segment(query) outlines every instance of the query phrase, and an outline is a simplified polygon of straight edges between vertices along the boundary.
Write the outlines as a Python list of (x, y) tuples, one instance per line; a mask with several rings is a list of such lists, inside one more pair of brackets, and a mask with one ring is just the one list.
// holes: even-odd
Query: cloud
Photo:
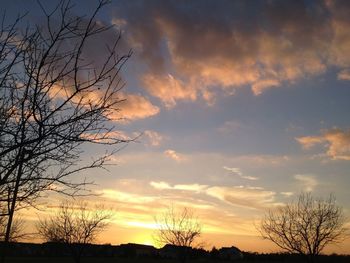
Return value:
[(331, 62), (336, 65), (340, 67), (350, 67), (350, 19), (348, 15), (350, 8), (350, 3), (347, 1), (341, 1), (326, 1), (326, 5), (329, 12), (331, 18), (330, 22), (333, 35), (331, 45), (329, 52)]
[(253, 188), (240, 186), (236, 187), (223, 187), (215, 186), (207, 189), (206, 193), (210, 196), (217, 198), (222, 201), (224, 201), (232, 205), (248, 208), (255, 209), (263, 209), (269, 206), (274, 205), (275, 199), (275, 192), (263, 190), (262, 188)]
[(204, 190), (208, 187), (207, 185), (193, 184), (177, 184), (179, 185), (174, 185), (174, 189), (179, 190), (191, 191), (196, 192), (198, 193), (203, 191)]
[(346, 160), (350, 160), (350, 130), (346, 131), (342, 131), (338, 129), (334, 129), (330, 131), (328, 131), (325, 135), (325, 137), (329, 144), (329, 146), (327, 151), (327, 155), (332, 157), (334, 159)]
[(150, 182), (150, 185), (155, 188), (159, 190), (164, 190), (173, 189), (168, 183), (164, 182), (152, 182), (154, 181)]
[(242, 171), (238, 168), (233, 168), (225, 166), (222, 168), (224, 169), (231, 172), (232, 173), (239, 176), (240, 177), (244, 179), (251, 180), (258, 180), (259, 178), (251, 176), (247, 176), (243, 175)]
[(233, 173), (234, 174), (239, 175), (237, 176), (242, 176), (242, 173), (240, 169), (238, 168), (234, 168), (233, 166), (233, 168), (225, 166), (222, 168)]
[(156, 200), (155, 197), (137, 194), (134, 194), (120, 191), (111, 189), (103, 189), (96, 192), (103, 198), (106, 198), (118, 201), (118, 202), (133, 203), (137, 204), (148, 203), (152, 202)]
[(317, 180), (316, 180), (315, 176), (312, 175), (298, 174), (294, 176), (295, 179), (300, 182), (303, 186), (305, 191), (310, 192), (314, 190), (314, 189), (318, 184)]
[(327, 150), (325, 154), (334, 160), (350, 160), (350, 130), (344, 131), (335, 127), (334, 129), (323, 131), (322, 135), (316, 136), (310, 136), (295, 138), (303, 147), (303, 148), (308, 149), (316, 145), (320, 144), (325, 146)]
[(190, 100), (194, 101), (197, 95), (196, 92), (180, 80), (176, 79), (175, 77), (170, 74), (164, 76), (158, 75), (147, 74), (142, 77), (142, 81), (145, 87), (151, 95), (160, 99), (163, 101), (166, 107), (170, 108), (176, 105), (176, 100)]
[(243, 179), (252, 180), (258, 180), (259, 178), (251, 176), (242, 176)]
[(127, 120), (134, 120), (147, 118), (158, 114), (160, 110), (159, 109), (158, 107), (154, 105), (148, 100), (144, 97), (138, 94), (126, 94), (122, 97), (126, 100), (121, 102), (118, 105), (120, 112), (114, 117), (117, 118), (123, 118)]
[(165, 151), (164, 150), (164, 154), (168, 157), (178, 162), (184, 161), (185, 159), (186, 158), (175, 151), (170, 149), (169, 149)]
[(320, 144), (326, 142), (325, 138), (322, 136), (303, 136), (305, 137), (301, 137), (295, 138), (302, 146), (305, 149), (309, 149), (318, 144)]
[(156, 189), (161, 190), (175, 190), (190, 191), (198, 193), (203, 191), (208, 188), (208, 185), (192, 184), (176, 184), (172, 186), (169, 184), (165, 182), (156, 182), (152, 181), (151, 183), (150, 181), (150, 185)]
[[(139, 94), (124, 93), (120, 92), (116, 92), (111, 99), (119, 102), (108, 113), (110, 118), (116, 120), (125, 119), (129, 121), (134, 120), (147, 118), (158, 114), (160, 110), (157, 106), (153, 105), (148, 99)], [(106, 95), (104, 91), (96, 89), (92, 89), (88, 92), (82, 92), (80, 95), (73, 98), (73, 102), (78, 103), (83, 103), (83, 105), (89, 106), (91, 102), (100, 102), (105, 95)], [(66, 99), (72, 95), (71, 87), (60, 86), (58, 85), (53, 85), (48, 91), (49, 96), (54, 99)]]
[(264, 91), (268, 89), (273, 87), (277, 87), (280, 86), (280, 81), (276, 79), (267, 79), (263, 80), (259, 80), (256, 82), (252, 84), (252, 90), (255, 95), (259, 95)]
[[(185, 1), (146, 1), (142, 2), (119, 1), (119, 7), (115, 13), (115, 19), (125, 30), (129, 45), (134, 47), (139, 58), (147, 67), (147, 71), (141, 78), (144, 87), (151, 95), (160, 99), (168, 107), (175, 107), (177, 100), (194, 101), (201, 98), (212, 104), (219, 89), (232, 95), (232, 89), (250, 87), (256, 96), (272, 88), (280, 88), (303, 78), (321, 75), (329, 68), (334, 66), (342, 70), (350, 67), (350, 19), (348, 15), (350, 7), (347, 1), (319, 1), (310, 5), (300, 1), (284, 1), (254, 2), (257, 8), (251, 8), (251, 2), (224, 1), (195, 1), (190, 5)], [(341, 79), (345, 73), (340, 73)]]
[(152, 187), (158, 190), (187, 191), (192, 192), (198, 194), (204, 194), (208, 196), (213, 197), (221, 201), (223, 201), (232, 205), (237, 206), (253, 209), (262, 209), (275, 204), (275, 197), (276, 193), (271, 191), (266, 191), (261, 187), (239, 186), (226, 187), (220, 186), (213, 186), (197, 184), (180, 184), (170, 185), (169, 183), (161, 181), (157, 182), (152, 181), (150, 184)]
[(155, 131), (149, 130), (147, 130), (142, 133), (148, 138), (148, 140), (150, 145), (153, 146), (160, 146), (161, 142), (165, 139), (164, 138), (162, 135)]
[(339, 80), (350, 80), (350, 71), (349, 69), (345, 69), (341, 71), (340, 71), (337, 76)]
[(288, 197), (292, 196), (295, 194), (292, 192), (280, 192), (281, 195)]

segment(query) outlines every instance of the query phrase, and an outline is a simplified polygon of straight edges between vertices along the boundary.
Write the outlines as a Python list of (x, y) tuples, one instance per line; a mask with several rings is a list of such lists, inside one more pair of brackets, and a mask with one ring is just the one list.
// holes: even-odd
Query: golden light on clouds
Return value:
[[(104, 170), (82, 173), (76, 179), (91, 178), (97, 184), (90, 187), (94, 196), (88, 202), (106, 204), (115, 213), (111, 226), (100, 241), (115, 244), (132, 242), (157, 246), (152, 237), (157, 227), (153, 217), (165, 211), (168, 206), (192, 208), (203, 225), (202, 240), (207, 243), (207, 248), (234, 245), (244, 250), (266, 252), (279, 250), (261, 239), (255, 227), (265, 212), (295, 199), (300, 192), (309, 192), (320, 197), (335, 193), (347, 216), (350, 216), (349, 197), (350, 125), (349, 121), (350, 103), (350, 1), (327, 0), (321, 1), (256, 1), (254, 5), (248, 1), (181, 1), (120, 1), (111, 1), (110, 10), (97, 19), (117, 26), (87, 49), (87, 54), (96, 65), (100, 65), (103, 40), (109, 43), (121, 31), (120, 52), (132, 50), (134, 54), (121, 70), (120, 77), (126, 84), (111, 101), (116, 103), (117, 111), (106, 113), (112, 120), (107, 124), (116, 127), (109, 137), (124, 140), (135, 140), (109, 159), (113, 165)], [(72, 94), (68, 86), (56, 85), (49, 92), (50, 98), (59, 100)], [(102, 92), (96, 90), (72, 101), (74, 104), (80, 99), (87, 103), (100, 100)], [(48, 207), (43, 206), (45, 213), (38, 212), (39, 216), (55, 213), (56, 195), (49, 195)], [(350, 253), (350, 239), (337, 248), (331, 247), (330, 252)], [(36, 212), (24, 210), (23, 214), (33, 224), (37, 219)], [(98, 142), (110, 140), (87, 132), (81, 138), (93, 138)], [(98, 150), (93, 146), (81, 149), (86, 154), (95, 157)], [(51, 190), (59, 190), (54, 185)]]
[(325, 154), (329, 157), (334, 160), (350, 160), (350, 131), (344, 131), (335, 127), (334, 129), (323, 131), (322, 135), (317, 136), (308, 136), (296, 138), (296, 139), (305, 149), (309, 149), (317, 145), (324, 145), (327, 150)]
[[(218, 91), (223, 90), (231, 95), (234, 88), (249, 87), (256, 96), (272, 88), (281, 88), (306, 78), (323, 74), (330, 68), (335, 66), (340, 69), (339, 78), (344, 80), (348, 79), (346, 71), (350, 66), (350, 23), (346, 13), (338, 2), (330, 3), (326, 1), (325, 5), (320, 4), (320, 9), (309, 9), (301, 3), (270, 4), (266, 4), (262, 9), (263, 16), (256, 16), (251, 20), (247, 21), (248, 27), (242, 27), (240, 21), (248, 20), (242, 13), (232, 17), (232, 21), (217, 17), (209, 23), (206, 17), (212, 17), (208, 10), (191, 16), (186, 13), (186, 9), (180, 9), (175, 5), (169, 3), (161, 8), (162, 12), (156, 12), (161, 7), (156, 4), (152, 5), (144, 5), (139, 18), (128, 21), (128, 16), (122, 13), (112, 21), (125, 21), (120, 26), (126, 30), (130, 46), (137, 50), (141, 60), (148, 65), (150, 70), (138, 77), (146, 91), (153, 96), (158, 98), (169, 108), (174, 107), (177, 101), (195, 101), (202, 97), (209, 104), (213, 104)], [(236, 5), (232, 2), (230, 7), (216, 6), (225, 13)], [(324, 11), (331, 14), (327, 19), (323, 19)], [(164, 54), (157, 49), (161, 46), (165, 49)], [(261, 20), (266, 21), (269, 26), (264, 26)], [(136, 13), (141, 10), (127, 10)]]
[(148, 92), (155, 97), (161, 99), (164, 103), (166, 107), (170, 108), (176, 105), (176, 100), (180, 100), (184, 99), (188, 100), (192, 100), (192, 101), (196, 99), (196, 91), (192, 89), (186, 84), (181, 81), (176, 79), (170, 74), (163, 76), (147, 74), (143, 76), (142, 80)]
[(350, 71), (349, 69), (345, 69), (345, 70), (340, 71), (337, 76), (339, 78), (337, 79), (348, 81), (350, 81)]
[[(113, 103), (118, 102), (116, 106), (118, 109), (116, 111), (114, 106), (112, 111), (108, 113), (108, 117), (114, 120), (119, 121), (122, 119), (128, 121), (147, 118), (151, 117), (158, 114), (160, 110), (157, 106), (153, 105), (147, 98), (139, 94), (136, 94), (119, 92), (114, 95), (116, 96), (109, 99), (108, 103)], [(79, 103), (80, 100), (87, 107), (89, 106), (91, 101), (98, 102), (102, 99), (105, 94), (102, 90), (98, 89), (90, 89), (89, 92), (82, 92), (83, 95), (76, 96), (72, 98), (73, 103)], [(62, 86), (55, 85), (51, 87), (48, 87), (48, 91), (51, 98), (59, 100), (59, 99), (64, 98), (71, 96), (73, 91), (69, 85), (67, 86), (62, 85)]]
[(144, 97), (138, 94), (126, 94), (121, 97), (126, 100), (122, 102), (118, 105), (120, 112), (114, 118), (118, 119), (122, 118), (127, 120), (127, 121), (147, 118), (158, 114), (160, 110), (159, 107), (158, 107), (154, 105), (148, 100)]

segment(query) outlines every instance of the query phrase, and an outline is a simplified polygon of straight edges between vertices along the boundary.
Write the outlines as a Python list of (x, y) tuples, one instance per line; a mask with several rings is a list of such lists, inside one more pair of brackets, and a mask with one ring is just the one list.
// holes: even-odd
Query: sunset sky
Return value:
[[(293, 200), (302, 192), (312, 192), (313, 196), (326, 198), (332, 193), (336, 195), (337, 203), (342, 207), (350, 225), (350, 1), (227, 1), (114, 0), (98, 14), (99, 22), (116, 27), (105, 34), (88, 50), (92, 60), (98, 60), (106, 42), (112, 41), (119, 29), (122, 33), (121, 54), (132, 48), (133, 54), (121, 73), (126, 84), (120, 95), (127, 100), (120, 105), (124, 121), (116, 123), (121, 138), (133, 138), (142, 133), (141, 137), (117, 153), (111, 161), (117, 165), (108, 167), (108, 171), (96, 170), (75, 176), (81, 178), (86, 177), (98, 184), (91, 189), (100, 196), (87, 198), (92, 202), (102, 202), (116, 212), (110, 227), (100, 238), (99, 242), (116, 244), (131, 242), (153, 244), (152, 236), (155, 226), (154, 217), (171, 205), (193, 209), (204, 227), (202, 238), (208, 248), (234, 245), (245, 251), (277, 251), (271, 242), (261, 240), (256, 228), (264, 212), (271, 208)], [(35, 0), (13, 0), (1, 2), (1, 12), (6, 9), (8, 22), (19, 13), (29, 12), (26, 18), (31, 24), (43, 23), (42, 12)], [(49, 214), (59, 197), (51, 194), (41, 205), (46, 211), (22, 211), (23, 215), (32, 226), (38, 215)], [(73, 14), (90, 15), (98, 3), (93, 0), (83, 1), (74, 0)], [(350, 239), (330, 248), (327, 252), (350, 253)], [(87, 147), (82, 159), (104, 152), (103, 148)], [(46, 8), (52, 8), (55, 1), (42, 1)]]

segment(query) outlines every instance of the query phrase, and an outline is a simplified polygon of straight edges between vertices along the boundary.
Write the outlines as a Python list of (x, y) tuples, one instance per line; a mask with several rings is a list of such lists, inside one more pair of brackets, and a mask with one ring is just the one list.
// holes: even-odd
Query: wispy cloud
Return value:
[(152, 181), (151, 183), (150, 181), (150, 185), (156, 189), (161, 190), (180, 190), (198, 192), (196, 193), (202, 192), (209, 187), (207, 186), (209, 185), (191, 184), (176, 184), (172, 186), (168, 183), (164, 182), (156, 182)]
[(289, 197), (294, 195), (294, 192), (280, 192), (280, 194), (284, 196)]
[(231, 167), (224, 166), (223, 169), (224, 169), (233, 173), (234, 174), (239, 175), (237, 176), (242, 176), (242, 173), (240, 169), (239, 168)]
[(225, 166), (222, 168), (224, 169), (231, 172), (231, 173), (240, 177), (241, 178), (249, 180), (257, 180), (260, 179), (256, 177), (243, 175), (242, 171), (238, 168), (233, 167), (233, 168)]
[(152, 130), (147, 130), (142, 133), (147, 137), (148, 141), (148, 143), (152, 146), (160, 146), (163, 140), (164, 140), (164, 136), (157, 132)]
[(318, 181), (317, 181), (315, 176), (314, 175), (302, 174), (298, 174), (294, 176), (295, 179), (301, 183), (305, 191), (309, 192), (313, 191), (316, 186), (318, 185)]
[(96, 192), (102, 197), (114, 200), (121, 202), (134, 203), (138, 204), (145, 203), (154, 202), (155, 198), (151, 196), (142, 195), (138, 194), (134, 194), (117, 190), (109, 189), (103, 189)]
[(161, 181), (162, 182), (155, 182), (153, 181), (149, 183), (153, 187), (158, 190), (188, 191), (198, 194), (203, 194), (217, 199), (231, 205), (243, 207), (251, 209), (262, 209), (275, 204), (275, 197), (276, 193), (271, 191), (266, 191), (261, 187), (239, 186), (226, 187), (220, 186), (214, 186), (195, 184), (180, 184), (170, 185), (169, 183)]
[(302, 146), (305, 149), (309, 149), (318, 144), (320, 144), (326, 142), (325, 138), (322, 136), (303, 136), (305, 137), (301, 137), (295, 138)]
[(151, 183), (150, 181), (150, 185), (155, 188), (161, 190), (173, 189), (173, 187), (169, 184), (165, 182), (161, 181), (162, 182), (156, 182), (152, 181)]
[(219, 199), (220, 200), (235, 206), (238, 206), (253, 209), (263, 209), (272, 205), (274, 205), (275, 201), (275, 192), (271, 191), (267, 191), (263, 189), (259, 188), (253, 188), (240, 186), (234, 187), (224, 187), (214, 186), (216, 187), (211, 187), (207, 189), (206, 193), (211, 196)]
[(164, 150), (164, 154), (168, 157), (178, 162), (184, 161), (185, 159), (186, 158), (182, 155), (173, 150), (169, 149), (165, 151)]

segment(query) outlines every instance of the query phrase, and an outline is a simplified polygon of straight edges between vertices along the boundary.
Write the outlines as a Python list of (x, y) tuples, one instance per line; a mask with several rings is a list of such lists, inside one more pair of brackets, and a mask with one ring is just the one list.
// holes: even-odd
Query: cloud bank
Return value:
[(148, 92), (159, 99), (168, 107), (173, 107), (180, 100), (194, 101), (201, 98), (211, 104), (218, 89), (231, 94), (235, 88), (250, 87), (253, 94), (259, 95), (271, 88), (280, 88), (295, 82), (303, 78), (317, 76), (324, 73), (331, 67), (338, 69), (338, 79), (349, 80), (350, 57), (350, 3), (346, 1), (317, 1), (313, 2), (299, 1), (190, 1), (125, 1), (119, 1), (113, 21), (125, 30), (128, 43), (147, 67), (140, 81)]

